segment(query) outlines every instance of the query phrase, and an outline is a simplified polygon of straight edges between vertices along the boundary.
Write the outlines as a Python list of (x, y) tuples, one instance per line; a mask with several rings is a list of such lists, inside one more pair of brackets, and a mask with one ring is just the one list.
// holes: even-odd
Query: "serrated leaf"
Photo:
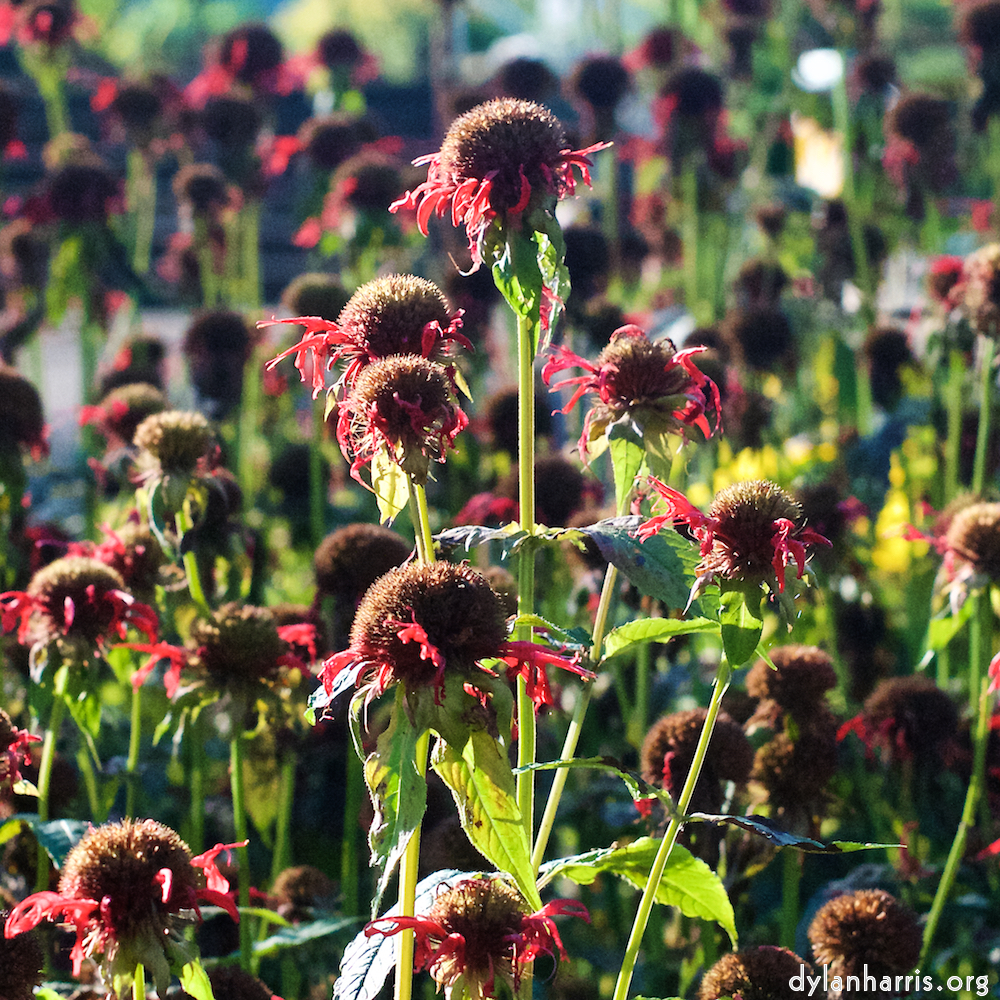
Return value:
[(398, 514), (407, 506), (409, 495), (409, 482), (407, 474), (393, 460), (384, 446), (376, 452), (371, 461), (371, 470), (372, 488), (375, 494), (380, 515), (380, 524), (390, 525)]
[(320, 919), (285, 927), (264, 939), (254, 942), (253, 949), (255, 955), (261, 958), (271, 957), (283, 950), (296, 947), (311, 941), (332, 935), (358, 922), (358, 918)]
[(419, 825), (426, 807), (426, 778), (416, 769), (417, 743), (422, 733), (413, 723), (402, 702), (404, 688), (399, 684), (395, 708), (389, 725), (379, 736), (375, 751), (365, 761), (364, 770), (375, 813), (369, 834), (371, 864), (381, 871), (372, 907), (374, 916), (396, 865), (402, 856), (411, 835)]
[(616, 499), (616, 506), (619, 511), (627, 509), (626, 502), (631, 494), (645, 458), (645, 450), (642, 438), (630, 417), (626, 416), (608, 426), (607, 435), (614, 475)]
[(728, 589), (721, 592), (719, 608), (722, 640), (727, 659), (734, 668), (740, 667), (752, 658), (759, 644), (763, 628), (763, 621), (760, 610), (762, 592), (759, 586), (748, 585), (743, 589)]
[(530, 844), (516, 799), (515, 781), (506, 753), (497, 740), (484, 730), (473, 730), (461, 751), (441, 739), (437, 743), (431, 760), (434, 769), (451, 790), (456, 803), (461, 824), (472, 844), (500, 871), (509, 872), (534, 911), (541, 907), (530, 858)]
[[(684, 915), (716, 921), (726, 931), (735, 948), (737, 940), (733, 908), (721, 879), (706, 863), (694, 857), (682, 846), (675, 844), (665, 867), (661, 881), (655, 892), (656, 901), (664, 905), (676, 906)], [(643, 837), (624, 847), (612, 847), (550, 862), (542, 867), (546, 879), (565, 877), (580, 884), (590, 884), (602, 873), (613, 874), (640, 889), (645, 887), (660, 843), (659, 839)]]
[(756, 815), (741, 816), (724, 814), (709, 814), (695, 812), (688, 817), (689, 821), (707, 822), (716, 825), (726, 825), (735, 826), (761, 836), (779, 847), (792, 847), (807, 853), (828, 854), (852, 853), (858, 851), (872, 849), (898, 849), (904, 845), (899, 844), (877, 843), (867, 843), (848, 841), (833, 841), (825, 843), (803, 836), (790, 833), (781, 829), (771, 817)]
[[(345, 949), (340, 972), (333, 989), (332, 1000), (375, 1000), (396, 963), (397, 943), (394, 938), (376, 934), (369, 938), (362, 930)], [(442, 870), (426, 877), (417, 884), (414, 909), (417, 914), (426, 913), (439, 893), (451, 888), (466, 879), (481, 873)], [(398, 906), (393, 906), (384, 916), (398, 915)]]
[[(684, 610), (688, 605), (691, 589), (695, 580), (692, 570), (698, 560), (696, 548), (672, 531), (662, 532), (641, 544), (633, 534), (644, 520), (639, 516), (628, 516), (604, 520), (578, 530), (594, 541), (604, 558), (615, 566), (643, 593), (662, 602), (670, 610)], [(697, 603), (690, 606), (697, 613), (701, 612)]]
[(703, 632), (718, 633), (720, 629), (719, 623), (707, 618), (697, 617), (689, 619), (671, 619), (663, 618), (643, 619), (627, 623), (613, 630), (607, 635), (604, 645), (605, 653), (602, 661), (627, 652), (647, 643), (662, 641), (676, 636)]

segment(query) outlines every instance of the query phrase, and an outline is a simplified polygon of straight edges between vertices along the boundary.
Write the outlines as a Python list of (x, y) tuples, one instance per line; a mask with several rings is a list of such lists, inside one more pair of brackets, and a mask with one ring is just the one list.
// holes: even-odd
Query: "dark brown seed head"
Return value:
[(377, 579), (403, 563), (410, 556), (411, 546), (399, 535), (387, 527), (365, 523), (356, 523), (341, 528), (326, 536), (316, 550), (313, 562), (317, 588), (323, 593), (342, 597), (352, 602), (358, 601)]
[(199, 357), (209, 355), (233, 355), (242, 356), (248, 353), (252, 339), (250, 329), (241, 314), (227, 310), (212, 310), (198, 316), (188, 328), (184, 336), (183, 349), (186, 355)]
[(866, 964), (868, 973), (875, 976), (909, 973), (916, 964), (921, 949), (921, 930), (914, 914), (890, 894), (882, 890), (872, 889), (859, 891), (839, 896), (825, 904), (817, 913), (807, 931), (816, 962), (830, 967), (830, 975), (860, 975)]
[(373, 584), (360, 603), (351, 633), (352, 646), (380, 656), (391, 665), (395, 680), (403, 681), (412, 687), (426, 685), (433, 680), (436, 668), (430, 660), (422, 658), (420, 645), (416, 642), (402, 643), (397, 634), (403, 626), (415, 622), (422, 626), (430, 643), (442, 653), (450, 671), (472, 674), (477, 660), (496, 656), (506, 637), (506, 612), (501, 600), (482, 575), (469, 566), (438, 562), (430, 565), (410, 565), (393, 569)]
[(784, 230), (788, 215), (788, 209), (780, 202), (772, 202), (760, 207), (755, 214), (756, 221), (765, 234), (775, 240)]
[(501, 214), (519, 203), (522, 192), (521, 171), (533, 190), (537, 188), (557, 194), (551, 172), (560, 165), (560, 155), (567, 147), (565, 132), (557, 118), (540, 105), (511, 98), (500, 98), (475, 107), (452, 122), (441, 148), (440, 162), (443, 173), (457, 184), (469, 179), (484, 180), (492, 175), (491, 204)]
[(854, 75), (866, 93), (877, 96), (883, 95), (888, 87), (896, 82), (897, 76), (897, 70), (895, 62), (891, 56), (875, 52), (859, 58), (854, 71)]
[(11, 911), (0, 908), (0, 999), (5, 1000), (33, 1000), (34, 988), (40, 985), (43, 977), (44, 955), (38, 933), (34, 930), (19, 934), (12, 938), (6, 938), (1, 931)]
[(261, 116), (255, 102), (249, 98), (232, 95), (209, 98), (201, 112), (200, 121), (207, 136), (220, 146), (230, 149), (245, 149), (253, 146), (261, 127)]
[(331, 187), (335, 190), (343, 189), (345, 200), (355, 211), (374, 213), (388, 213), (388, 206), (406, 191), (406, 183), (397, 163), (390, 158), (377, 153), (365, 152), (357, 154), (340, 165), (331, 181)]
[(167, 560), (161, 544), (149, 526), (137, 520), (131, 520), (115, 532), (125, 551), (119, 551), (116, 546), (106, 546), (103, 561), (122, 576), (128, 590), (142, 600), (153, 595), (156, 584), (160, 582), (160, 569), (166, 564)]
[(261, 980), (236, 965), (219, 965), (208, 972), (215, 1000), (273, 1000), (274, 994)]
[(252, 83), (263, 74), (275, 72), (281, 64), (283, 56), (283, 47), (277, 36), (264, 23), (248, 23), (229, 31), (223, 38), (220, 50), (220, 62), (235, 75), (236, 79), (245, 83)]
[(365, 119), (343, 114), (330, 114), (309, 119), (299, 128), (298, 139), (310, 161), (316, 169), (326, 172), (334, 171), (344, 162), (359, 152), (365, 144), (377, 138), (376, 129)]
[(49, 207), (59, 220), (73, 224), (92, 222), (102, 223), (107, 222), (111, 200), (118, 194), (118, 185), (112, 174), (102, 165), (96, 162), (67, 163), (51, 174), (47, 182)]
[(278, 902), (278, 912), (290, 920), (308, 920), (313, 916), (312, 912), (317, 906), (330, 901), (335, 891), (334, 884), (327, 875), (317, 868), (309, 865), (303, 865), (286, 869), (279, 874), (274, 883), (272, 893)]
[(186, 843), (171, 829), (153, 820), (126, 820), (119, 823), (109, 823), (88, 832), (67, 855), (59, 882), (59, 894), (71, 898), (101, 901), (100, 921), (114, 939), (140, 938), (151, 933), (159, 937), (164, 933), (162, 921), (167, 908), (163, 900), (164, 887), (158, 876), (163, 869), (168, 869), (171, 876), (171, 900), (188, 902), (201, 885), (200, 874), (191, 864), (192, 855)]
[(335, 275), (319, 272), (298, 275), (284, 290), (281, 297), (282, 306), (293, 316), (317, 316), (334, 323), (337, 320), (350, 298), (339, 278)]
[(200, 460), (208, 456), (214, 443), (214, 439), (207, 419), (196, 411), (165, 411), (146, 418), (137, 428), (134, 439), (135, 446), (146, 452), (166, 474), (187, 475), (193, 474)]
[(781, 709), (797, 718), (806, 716), (823, 702), (826, 692), (835, 687), (837, 678), (829, 655), (816, 647), (797, 645), (774, 648), (769, 653), (776, 669), (772, 669), (764, 660), (758, 661), (746, 677), (747, 692), (759, 700), (769, 699), (777, 702)]
[(782, 814), (811, 815), (822, 803), (825, 786), (837, 771), (837, 720), (827, 708), (821, 707), (815, 710), (807, 725), (801, 727), (794, 738), (787, 732), (781, 732), (756, 750), (751, 778), (762, 786), (773, 809)]
[(609, 343), (598, 356), (596, 365), (604, 374), (603, 380), (610, 398), (607, 404), (616, 417), (630, 410), (653, 406), (665, 398), (682, 395), (692, 386), (691, 376), (678, 365), (667, 368), (677, 352), (674, 343), (668, 339), (650, 341), (644, 333), (635, 333), (637, 328), (626, 326), (614, 332)]
[(14, 368), (0, 361), (0, 447), (16, 448), (21, 447), (32, 450), (44, 447), (45, 427), (41, 398), (36, 388)]
[(99, 404), (103, 412), (100, 424), (102, 430), (125, 442), (132, 443), (138, 426), (149, 416), (162, 412), (167, 409), (167, 401), (163, 392), (151, 384), (145, 383), (130, 383), (116, 388), (106, 394)]
[(352, 33), (345, 29), (337, 29), (326, 32), (318, 41), (316, 51), (323, 65), (329, 68), (345, 66), (352, 67), (358, 64), (364, 56), (364, 51)]
[(573, 89), (580, 98), (595, 109), (613, 109), (622, 99), (628, 91), (631, 83), (629, 74), (619, 59), (611, 56), (595, 56), (584, 60), (574, 71), (572, 82)]
[(882, 681), (864, 702), (863, 716), (866, 726), (877, 732), (884, 732), (890, 737), (893, 751), (925, 758), (941, 749), (942, 745), (957, 736), (959, 716), (957, 707), (948, 694), (940, 689), (930, 678), (918, 676), (888, 678)]
[(723, 334), (732, 349), (746, 366), (758, 371), (771, 371), (788, 360), (794, 348), (794, 341), (790, 322), (782, 310), (772, 305), (755, 304), (746, 308), (733, 309), (726, 317), (722, 325)]
[(983, 0), (966, 6), (961, 19), (960, 38), (963, 44), (976, 46), (985, 52), (994, 52), (1000, 45), (1000, 2), (996, 0)]
[(81, 556), (71, 556), (58, 559), (36, 572), (26, 590), (40, 604), (33, 617), (31, 631), (33, 640), (45, 642), (63, 635), (68, 607), (73, 609), (71, 625), (64, 631), (66, 635), (80, 638), (92, 643), (104, 637), (118, 615), (114, 602), (103, 599), (109, 592), (124, 589), (123, 579), (114, 569), (95, 559)]
[(789, 985), (790, 979), (800, 973), (802, 965), (810, 975), (812, 967), (788, 949), (769, 946), (760, 946), (725, 955), (706, 972), (698, 992), (698, 1000), (719, 1000), (726, 997), (740, 997), (744, 1000), (798, 1000), (798, 996)]
[(722, 83), (716, 75), (697, 67), (685, 67), (674, 72), (661, 91), (661, 96), (675, 101), (674, 113), (685, 118), (694, 119), (716, 114), (723, 109), (724, 99)]
[(952, 144), (951, 133), (952, 112), (947, 101), (926, 94), (914, 93), (901, 98), (886, 116), (885, 125), (887, 133), (896, 135), (911, 143), (922, 153), (933, 153), (942, 147)]
[(351, 336), (364, 343), (371, 357), (380, 358), (400, 354), (423, 355), (423, 331), (428, 323), (437, 323), (443, 331), (450, 325), (451, 317), (448, 304), (442, 292), (432, 281), (410, 275), (394, 275), (369, 281), (355, 292), (339, 316), (338, 325)]
[(191, 644), (196, 647), (196, 665), (208, 674), (212, 683), (221, 688), (240, 688), (274, 677), (281, 665), (277, 662), (288, 650), (287, 644), (279, 637), (271, 612), (265, 608), (241, 605), (231, 601), (215, 611), (210, 619), (198, 618), (191, 627)]
[(189, 205), (196, 215), (206, 215), (226, 207), (230, 201), (229, 191), (225, 176), (218, 167), (207, 163), (197, 163), (182, 167), (175, 176), (173, 182), (174, 197), (180, 202)]
[(981, 502), (972, 504), (959, 511), (952, 520), (946, 535), (947, 547), (962, 559), (972, 564), (976, 570), (990, 577), (994, 581), (1000, 581), (1000, 503)]

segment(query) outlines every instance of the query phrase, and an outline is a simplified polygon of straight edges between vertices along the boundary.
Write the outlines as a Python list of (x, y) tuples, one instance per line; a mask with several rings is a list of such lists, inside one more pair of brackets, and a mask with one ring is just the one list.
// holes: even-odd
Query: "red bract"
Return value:
[(698, 510), (680, 493), (651, 476), (649, 481), (666, 506), (666, 513), (650, 518), (636, 532), (640, 540), (645, 541), (664, 527), (679, 522), (687, 525), (700, 545), (701, 561), (695, 569), (697, 576), (691, 599), (707, 584), (721, 580), (741, 583), (766, 584), (771, 592), (784, 593), (786, 566), (795, 563), (798, 579), (805, 571), (808, 544), (830, 545), (830, 541), (803, 523), (801, 507), (773, 483), (761, 481), (735, 484), (717, 495), (707, 515)]
[(31, 742), (41, 742), (41, 737), (32, 735), (26, 731), (15, 728), (6, 712), (0, 709), (0, 796), (10, 792), (13, 787), (21, 779), (20, 768), (21, 763), (31, 764), (28, 749)]
[(580, 902), (565, 899), (555, 900), (532, 914), (519, 893), (500, 879), (480, 878), (465, 880), (440, 894), (425, 916), (386, 916), (367, 924), (365, 936), (390, 936), (411, 928), (415, 936), (414, 970), (428, 969), (433, 979), (448, 990), (462, 977), (471, 997), (479, 1000), (496, 995), (496, 976), (500, 976), (516, 993), (524, 965), (543, 955), (566, 959), (566, 954), (553, 917), (559, 915), (577, 916), (589, 921), (589, 913)]
[(531, 102), (505, 98), (482, 104), (454, 120), (439, 151), (413, 160), (415, 165), (428, 164), (427, 180), (390, 205), (389, 210), (414, 209), (420, 231), (427, 236), (430, 216), (442, 217), (450, 211), (453, 226), (465, 226), (474, 270), (482, 264), (484, 235), (495, 219), (506, 225), (520, 225), (520, 216), (531, 208), (574, 194), (577, 181), (573, 168), (579, 170), (582, 180), (589, 185), (591, 161), (586, 156), (609, 147), (611, 143), (598, 143), (579, 151), (565, 148), (565, 137), (559, 122), (549, 111)]
[[(587, 415), (579, 444), (580, 454), (586, 458), (589, 443), (605, 431), (608, 425), (627, 413), (641, 425), (644, 413), (656, 418), (657, 427), (681, 435), (696, 426), (706, 438), (719, 429), (721, 405), (718, 386), (696, 367), (692, 357), (706, 350), (702, 345), (677, 352), (670, 340), (651, 342), (643, 330), (634, 325), (626, 325), (615, 331), (595, 362), (588, 361), (560, 344), (542, 370), (543, 381), (554, 391), (575, 386), (574, 395), (562, 410), (565, 414), (587, 393), (594, 393), (599, 400)], [(570, 368), (583, 368), (588, 374), (567, 378), (552, 384), (553, 375)], [(715, 413), (714, 430), (707, 419), (710, 409)]]

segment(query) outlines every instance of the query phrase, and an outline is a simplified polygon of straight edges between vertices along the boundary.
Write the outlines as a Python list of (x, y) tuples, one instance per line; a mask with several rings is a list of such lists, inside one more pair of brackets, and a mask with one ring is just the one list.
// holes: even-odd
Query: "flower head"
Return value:
[(411, 564), (391, 570), (372, 585), (362, 599), (355, 617), (349, 649), (326, 659), (321, 677), (328, 694), (342, 670), (349, 670), (358, 685), (363, 679), (369, 700), (379, 696), (392, 685), (401, 682), (408, 691), (431, 687), (438, 703), (443, 699), (446, 673), (461, 676), (472, 684), (486, 670), (479, 661), (497, 659), (506, 662), (508, 678), (523, 675), (536, 705), (553, 703), (544, 666), (553, 663), (589, 679), (592, 673), (532, 642), (507, 642), (505, 605), (483, 576), (469, 566), (438, 562), (428, 565)]
[(37, 460), (48, 453), (47, 430), (44, 420), (42, 402), (37, 389), (14, 368), (0, 360), (0, 450), (25, 448)]
[(951, 299), (977, 332), (996, 336), (1000, 314), (1000, 244), (994, 243), (982, 247), (965, 258), (962, 275), (950, 292)]
[(836, 687), (837, 679), (830, 656), (817, 647), (797, 645), (787, 645), (770, 650), (773, 667), (763, 660), (757, 662), (746, 677), (747, 693), (758, 700), (775, 702), (782, 712), (804, 720), (824, 701), (826, 692)]
[(723, 997), (740, 997), (744, 1000), (794, 1000), (796, 995), (789, 985), (791, 978), (799, 974), (803, 967), (811, 974), (811, 966), (797, 955), (787, 949), (771, 946), (758, 946), (725, 955), (706, 972), (698, 991), (698, 1000), (718, 1000)]
[(505, 97), (477, 106), (457, 118), (451, 125), (439, 152), (417, 159), (414, 164), (428, 164), (427, 180), (392, 204), (389, 210), (416, 209), (419, 230), (427, 236), (427, 224), (432, 215), (443, 216), (450, 209), (453, 226), (465, 225), (474, 267), (482, 265), (484, 238), (494, 219), (504, 226), (516, 224), (521, 214), (539, 208), (550, 211), (556, 201), (575, 192), (576, 179), (572, 168), (577, 167), (585, 183), (590, 183), (588, 154), (608, 147), (603, 142), (579, 151), (569, 150), (562, 125), (547, 109), (531, 102)]
[(639, 423), (656, 421), (654, 426), (682, 435), (695, 426), (708, 438), (713, 432), (707, 416), (710, 409), (715, 411), (715, 430), (719, 429), (720, 400), (718, 387), (696, 367), (693, 357), (706, 349), (700, 346), (677, 352), (671, 340), (651, 341), (638, 326), (628, 325), (614, 331), (609, 342), (593, 364), (560, 345), (543, 368), (543, 379), (548, 385), (556, 373), (572, 367), (583, 368), (587, 373), (550, 384), (553, 391), (570, 386), (576, 386), (574, 394), (562, 411), (567, 413), (585, 393), (594, 393), (599, 400), (587, 415), (579, 444), (581, 455), (586, 458), (589, 444), (605, 433), (609, 425), (627, 414)]
[(352, 613), (356, 603), (379, 577), (404, 563), (410, 555), (411, 545), (395, 532), (383, 526), (366, 523), (354, 523), (338, 529), (325, 537), (316, 550), (313, 561), (316, 584), (319, 591), (346, 600), (350, 605)]
[(554, 915), (574, 915), (590, 921), (586, 909), (578, 901), (557, 900), (532, 913), (520, 893), (501, 879), (477, 878), (463, 881), (439, 895), (424, 916), (386, 916), (370, 923), (365, 930), (367, 936), (378, 934), (389, 936), (411, 928), (416, 937), (415, 970), (427, 969), (437, 984), (444, 987), (449, 998), (456, 987), (476, 1000), (496, 996), (496, 979), (498, 975), (516, 993), (524, 965), (543, 955), (567, 957), (553, 919)]
[(756, 481), (735, 484), (717, 494), (706, 516), (678, 492), (651, 476), (650, 483), (666, 504), (667, 513), (649, 519), (637, 531), (642, 541), (655, 534), (665, 525), (680, 522), (686, 524), (700, 544), (701, 561), (696, 568), (697, 577), (691, 599), (708, 583), (722, 580), (751, 584), (766, 584), (771, 592), (783, 593), (785, 589), (785, 568), (794, 561), (799, 579), (805, 571), (808, 545), (830, 545), (826, 538), (804, 524), (800, 505), (772, 482)]
[(197, 411), (182, 411), (169, 410), (151, 415), (140, 423), (135, 432), (134, 442), (143, 454), (139, 458), (157, 474), (191, 477), (208, 458), (214, 448), (214, 438), (207, 419)]
[(154, 642), (158, 625), (157, 617), (152, 608), (135, 600), (124, 588), (122, 577), (116, 571), (99, 560), (83, 556), (69, 556), (56, 560), (34, 574), (26, 592), (10, 592), (0, 595), (3, 632), (11, 631), (17, 625), (19, 643), (46, 644), (53, 641), (76, 640), (88, 645), (102, 646), (111, 637), (125, 638), (127, 624), (132, 624)]
[(167, 408), (166, 396), (159, 388), (147, 383), (131, 383), (111, 389), (98, 404), (82, 407), (79, 415), (80, 425), (91, 425), (107, 439), (110, 448), (121, 448), (130, 445), (139, 426), (146, 417), (162, 412)]
[(344, 456), (351, 462), (351, 475), (361, 483), (360, 470), (382, 450), (418, 484), (427, 482), (431, 461), (443, 463), (459, 432), (467, 426), (468, 418), (455, 401), (447, 371), (444, 367), (417, 355), (401, 355), (384, 358), (365, 367), (338, 410), (337, 438)]
[[(0, 708), (0, 798), (7, 796), (20, 779), (20, 767), (22, 763), (30, 764), (29, 747), (32, 742), (41, 742), (41, 737), (31, 735), (25, 730), (16, 729), (7, 713)], [(6, 996), (1, 991), (0, 996)]]
[(237, 909), (227, 894), (229, 886), (214, 864), (218, 852), (239, 845), (221, 845), (197, 858), (174, 831), (154, 820), (126, 820), (92, 829), (67, 854), (57, 892), (36, 892), (17, 905), (5, 922), (5, 936), (9, 939), (38, 925), (43, 920), (65, 920), (75, 926), (76, 941), (71, 952), (74, 975), (79, 975), (85, 957), (100, 956), (102, 971), (109, 983), (129, 979), (137, 964), (142, 963), (162, 995), (173, 972), (190, 959), (190, 947), (181, 936), (186, 922), (181, 911), (198, 910), (199, 900), (223, 907), (237, 921)]
[(347, 360), (347, 368), (329, 392), (342, 383), (349, 388), (368, 364), (395, 355), (410, 354), (437, 361), (446, 361), (450, 344), (457, 343), (472, 351), (472, 345), (460, 332), (462, 312), (450, 313), (448, 304), (440, 290), (430, 281), (409, 275), (394, 275), (370, 281), (355, 292), (341, 312), (337, 323), (318, 316), (301, 316), (288, 319), (258, 322), (258, 327), (278, 322), (304, 326), (305, 332), (300, 342), (271, 360), (267, 366), (270, 370), (286, 357), (293, 355), (303, 383), (309, 381), (306, 365), (311, 363), (311, 382), (315, 399), (325, 387), (324, 374), (340, 361)]

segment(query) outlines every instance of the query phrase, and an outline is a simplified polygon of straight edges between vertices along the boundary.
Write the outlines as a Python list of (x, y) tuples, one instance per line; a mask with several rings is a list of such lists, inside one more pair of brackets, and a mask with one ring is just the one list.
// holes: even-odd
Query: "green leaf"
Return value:
[(67, 819), (52, 820), (40, 825), (37, 814), (17, 814), (6, 820), (0, 828), (0, 844), (7, 842), (20, 832), (22, 824), (28, 826), (49, 855), (54, 865), (60, 869), (67, 854), (90, 828), (91, 824), (83, 821)]
[(432, 766), (453, 793), (462, 826), (474, 846), (500, 871), (509, 872), (534, 911), (541, 907), (530, 858), (530, 844), (516, 799), (514, 776), (505, 751), (497, 740), (484, 730), (473, 730), (461, 751), (443, 740), (438, 740), (432, 758)]
[(536, 614), (523, 614), (516, 617), (513, 623), (513, 629), (523, 626), (529, 626), (545, 633), (553, 639), (567, 644), (578, 645), (589, 645), (591, 641), (590, 633), (580, 626), (576, 626), (569, 630), (564, 629)]
[(761, 836), (779, 847), (794, 847), (806, 853), (827, 854), (840, 854), (872, 849), (897, 849), (905, 845), (884, 843), (868, 843), (849, 841), (833, 841), (826, 843), (784, 831), (769, 817), (754, 815), (741, 816), (724, 814), (709, 814), (696, 812), (689, 815), (688, 820), (694, 822), (706, 822), (716, 825), (728, 825), (735, 826)]
[(719, 623), (707, 618), (697, 617), (689, 619), (672, 619), (662, 618), (642, 619), (627, 623), (611, 631), (606, 637), (604, 646), (605, 652), (602, 662), (615, 656), (632, 651), (637, 647), (650, 642), (658, 642), (675, 636), (703, 632), (718, 633), (720, 628)]
[(529, 236), (522, 228), (504, 230), (503, 236), (504, 242), (494, 249), (492, 269), (495, 285), (518, 317), (534, 322), (536, 341), (534, 346), (537, 353), (537, 341), (543, 281), (538, 259), (539, 249), (532, 232)]
[(253, 949), (255, 955), (262, 958), (271, 957), (286, 949), (297, 947), (308, 942), (332, 935), (359, 922), (359, 918), (323, 918), (283, 928), (262, 940), (254, 942)]
[(386, 448), (382, 447), (374, 455), (371, 464), (372, 487), (375, 494), (380, 515), (380, 524), (390, 525), (397, 515), (406, 507), (409, 498), (408, 477), (398, 464), (393, 461)]
[(745, 589), (728, 589), (722, 591), (719, 604), (722, 640), (727, 659), (734, 669), (740, 667), (752, 658), (759, 644), (763, 628), (763, 622), (760, 610), (762, 591), (758, 585), (747, 585)]
[(616, 506), (619, 511), (627, 509), (625, 504), (633, 489), (635, 481), (645, 460), (645, 450), (642, 437), (630, 417), (626, 416), (609, 425), (607, 433), (614, 474), (616, 498)]
[(541, 331), (545, 339), (535, 343), (535, 351), (544, 350), (563, 310), (570, 291), (570, 273), (565, 264), (565, 241), (560, 224), (549, 212), (535, 212), (531, 218), (536, 230), (534, 237), (537, 248), (536, 258), (543, 284), (549, 293), (545, 305), (548, 310), (546, 329)]
[(934, 618), (929, 622), (926, 642), (928, 650), (939, 651), (945, 648), (959, 632), (969, 619), (976, 604), (976, 600), (966, 600), (960, 607), (956, 614), (949, 613), (943, 616)]
[[(706, 863), (694, 857), (682, 846), (675, 844), (655, 893), (656, 901), (664, 905), (676, 906), (686, 916), (717, 921), (727, 933), (735, 948), (737, 941), (734, 911), (722, 881)], [(591, 884), (602, 873), (613, 874), (640, 889), (645, 887), (660, 843), (659, 839), (643, 837), (626, 846), (594, 850), (583, 854), (550, 862), (541, 868), (546, 881), (556, 877), (565, 877), (580, 884)]]
[(498, 541), (506, 542), (515, 537), (527, 537), (527, 533), (522, 530), (514, 521), (500, 528), (491, 528), (483, 526), (473, 525), (454, 527), (434, 535), (434, 541), (446, 554), (460, 547), (468, 552), (482, 544)]
[(195, 959), (183, 965), (179, 974), (180, 983), (183, 990), (188, 993), (197, 1000), (215, 1000), (209, 978), (204, 968), (199, 960)]
[(34, 996), (37, 1000), (65, 1000), (58, 992), (43, 986), (35, 989)]
[(416, 761), (417, 743), (422, 732), (413, 724), (403, 702), (403, 686), (398, 684), (395, 708), (389, 725), (378, 738), (375, 751), (365, 761), (364, 770), (375, 813), (369, 835), (372, 865), (381, 869), (372, 909), (373, 914), (377, 912), (382, 895), (413, 831), (419, 826), (426, 807), (426, 779), (418, 771)]

